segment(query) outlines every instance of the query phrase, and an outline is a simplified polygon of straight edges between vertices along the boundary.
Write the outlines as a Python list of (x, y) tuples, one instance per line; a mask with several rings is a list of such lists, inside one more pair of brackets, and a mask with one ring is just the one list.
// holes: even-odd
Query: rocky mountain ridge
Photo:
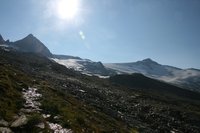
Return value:
[(1, 35), (0, 33), (0, 44), (4, 44), (5, 42), (5, 41)]
[(13, 47), (22, 52), (27, 52), (36, 53), (49, 57), (53, 56), (52, 55), (52, 54), (46, 46), (39, 40), (31, 34), (29, 34), (29, 35), (22, 39), (12, 43), (11, 44)]
[(45, 45), (38, 39), (31, 34), (30, 34), (26, 37), (18, 41), (14, 42), (5, 41), (1, 35), (0, 38), (2, 45), (0, 46), (5, 48), (4, 49), (8, 51), (10, 47), (11, 48), (22, 52), (27, 52), (39, 54), (47, 57), (50, 58), (56, 62), (69, 68), (91, 76), (94, 75), (98, 76), (102, 78), (107, 78), (110, 76), (118, 74), (124, 74), (141, 73), (149, 77), (163, 81), (188, 89), (195, 91), (200, 91), (200, 70), (196, 69), (182, 69), (170, 66), (164, 65), (162, 65), (148, 58), (141, 61), (134, 62), (128, 63), (109, 63), (103, 64), (100, 62), (95, 62), (88, 59), (83, 59), (79, 57), (72, 56), (66, 55), (53, 55)]

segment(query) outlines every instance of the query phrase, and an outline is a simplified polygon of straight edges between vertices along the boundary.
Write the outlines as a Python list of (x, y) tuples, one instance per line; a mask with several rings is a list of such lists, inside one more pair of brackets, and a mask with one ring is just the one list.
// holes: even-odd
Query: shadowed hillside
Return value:
[[(17, 132), (26, 131), (31, 128), (36, 132), (43, 131), (52, 131), (47, 122), (60, 124), (64, 129), (68, 129), (74, 132), (143, 132), (157, 132), (155, 133), (176, 131), (185, 132), (199, 132), (200, 116), (200, 106), (199, 93), (192, 92), (155, 80), (145, 77), (140, 74), (115, 76), (108, 79), (103, 79), (93, 76), (87, 76), (69, 69), (43, 56), (35, 54), (17, 52), (13, 51), (8, 51), (1, 50), (0, 62), (1, 66), (1, 81), (0, 83), (1, 87), (0, 118), (12, 125), (14, 120), (18, 119), (27, 118), (27, 123), (23, 123), (16, 127), (3, 126)], [(42, 109), (38, 112), (24, 112), (29, 108), (25, 108), (25, 99), (23, 97), (24, 91), (30, 89), (30, 87), (37, 88), (37, 92), (43, 96), (38, 99), (40, 104), (39, 108)], [(45, 125), (44, 128), (36, 127), (35, 126), (42, 123)], [(41, 114), (50, 114), (50, 117), (46, 118)]]

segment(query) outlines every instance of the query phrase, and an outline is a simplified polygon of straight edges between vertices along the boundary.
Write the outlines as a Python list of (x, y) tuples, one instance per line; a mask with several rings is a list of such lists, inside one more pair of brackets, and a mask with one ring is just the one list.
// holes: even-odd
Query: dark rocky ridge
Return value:
[(113, 71), (109, 70), (107, 70), (101, 62), (94, 62), (88, 59), (83, 59), (79, 57), (72, 56), (66, 55), (53, 55), (47, 47), (38, 39), (31, 34), (28, 35), (28, 36), (22, 39), (15, 42), (11, 42), (11, 44), (8, 40), (8, 43), (4, 41), (2, 37), (0, 37), (2, 41), (1, 41), (3, 45), (5, 43), (9, 45), (9, 49), (12, 50), (16, 50), (22, 52), (29, 53), (33, 53), (45, 56), (46, 57), (55, 58), (61, 60), (73, 59), (77, 59), (78, 60), (77, 62), (81, 64), (84, 67), (80, 69), (81, 72), (93, 75), (102, 75), (104, 76), (116, 74)]
[(31, 34), (28, 35), (28, 36), (18, 41), (12, 43), (12, 46), (16, 48), (18, 50), (22, 52), (33, 53), (35, 53), (43, 55), (47, 57), (52, 57), (52, 54), (46, 46), (39, 40)]
[(4, 44), (5, 42), (5, 41), (1, 35), (0, 33), (0, 44)]
[(140, 90), (144, 90), (142, 91), (160, 94), (161, 94), (162, 92), (163, 96), (167, 96), (174, 97), (182, 99), (183, 97), (183, 99), (187, 98), (189, 100), (196, 100), (200, 101), (200, 93), (197, 93), (189, 90), (183, 89), (167, 83), (157, 80), (149, 78), (139, 73), (133, 73), (135, 74), (125, 75), (117, 75), (110, 77), (110, 81), (116, 84), (124, 86), (131, 88), (137, 88)]

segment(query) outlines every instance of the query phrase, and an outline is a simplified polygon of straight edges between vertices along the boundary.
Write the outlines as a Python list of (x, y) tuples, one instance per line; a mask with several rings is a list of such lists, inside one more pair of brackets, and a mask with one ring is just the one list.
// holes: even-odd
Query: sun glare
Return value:
[(79, 0), (59, 0), (57, 6), (57, 13), (59, 18), (62, 19), (72, 19), (77, 15), (79, 7)]

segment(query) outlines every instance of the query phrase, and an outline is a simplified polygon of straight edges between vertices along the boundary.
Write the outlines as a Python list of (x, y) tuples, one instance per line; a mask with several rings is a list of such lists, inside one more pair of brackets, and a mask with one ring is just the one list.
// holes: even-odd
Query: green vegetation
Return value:
[[(42, 118), (41, 114), (35, 113), (33, 113), (29, 115), (28, 118), (28, 122), (25, 126), (23, 130), (25, 132), (33, 133), (44, 132), (44, 133), (49, 131), (51, 131), (47, 128), (42, 129), (37, 127), (36, 125), (40, 124), (41, 122), (44, 123), (45, 122), (43, 116)], [(21, 131), (19, 129), (18, 128), (17, 132)]]
[(27, 128), (28, 127), (30, 129), (34, 127), (36, 125), (42, 122), (44, 122), (44, 118), (40, 115), (42, 114), (35, 113), (32, 113), (28, 118)]
[(24, 101), (22, 97), (21, 90), (23, 87), (27, 87), (26, 86), (24, 83), (20, 82), (21, 75), (17, 76), (20, 73), (18, 73), (14, 70), (10, 68), (8, 67), (10, 66), (0, 66), (0, 103), (0, 117), (2, 117), (4, 119), (9, 121), (12, 120), (13, 117), (18, 111), (22, 106)]
[(126, 127), (123, 123), (116, 120), (111, 117), (100, 112), (99, 112), (92, 107), (87, 105), (83, 102), (79, 101), (69, 94), (64, 94), (64, 93), (54, 89), (47, 85), (47, 83), (43, 83), (42, 88), (38, 91), (42, 91), (40, 92), (43, 96), (43, 98), (41, 102), (42, 104), (41, 108), (43, 109), (44, 113), (54, 115), (51, 117), (57, 116), (61, 116), (59, 117), (61, 118), (56, 121), (50, 118), (49, 117), (50, 122), (57, 122), (64, 126), (64, 127), (72, 129), (73, 131), (78, 133), (81, 132), (116, 132), (114, 131), (121, 132), (128, 132), (127, 128)]

